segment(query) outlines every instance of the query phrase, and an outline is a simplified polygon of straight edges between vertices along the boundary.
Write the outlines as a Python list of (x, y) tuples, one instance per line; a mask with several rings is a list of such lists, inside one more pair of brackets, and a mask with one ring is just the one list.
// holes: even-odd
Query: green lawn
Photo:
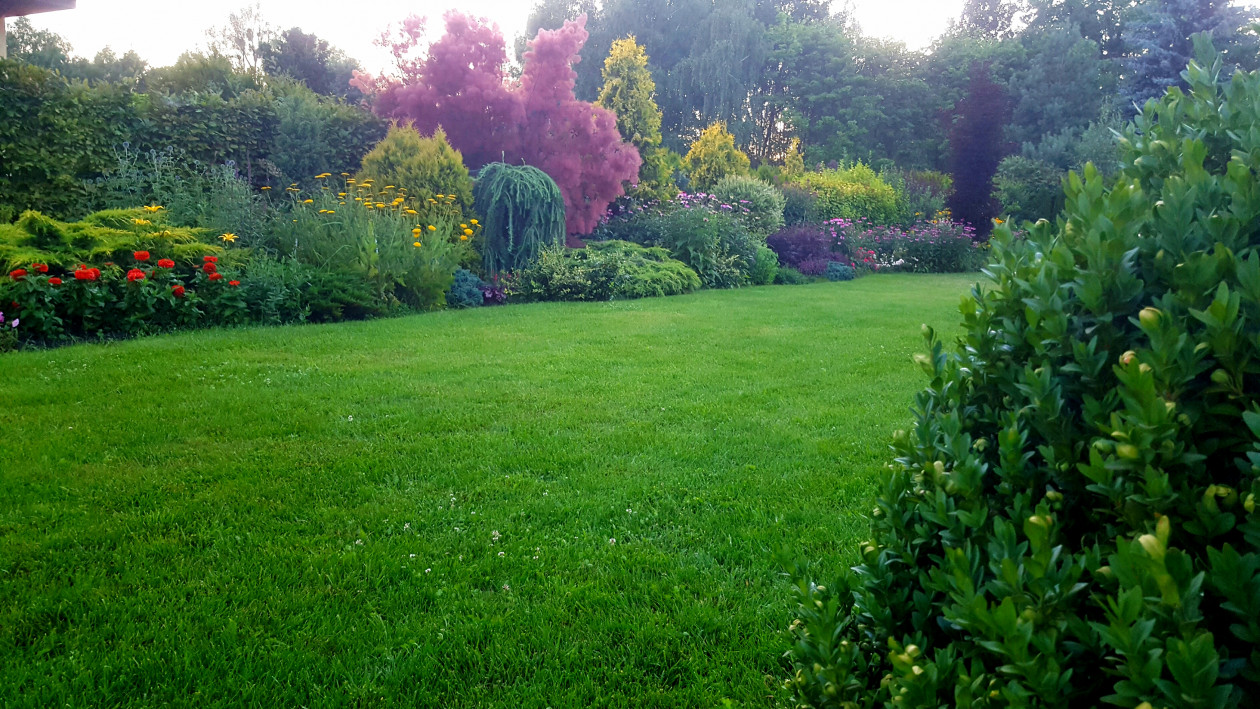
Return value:
[(776, 555), (782, 548), (828, 569), (852, 563), (892, 430), (908, 425), (913, 393), (925, 383), (909, 357), (921, 348), (920, 323), (955, 329), (958, 302), (975, 276), (888, 276), (843, 283), (750, 289), (608, 304), (546, 304), (447, 312), (364, 323), (204, 332), (0, 356), (0, 706), (220, 705), (224, 706), (645, 707), (772, 706), (782, 677), (793, 601)]

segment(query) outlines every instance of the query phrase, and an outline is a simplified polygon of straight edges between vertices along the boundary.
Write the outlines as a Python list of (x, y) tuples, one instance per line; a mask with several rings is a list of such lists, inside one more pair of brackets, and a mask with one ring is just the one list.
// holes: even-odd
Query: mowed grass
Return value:
[(847, 283), (703, 292), (689, 296), (608, 304), (546, 304), (450, 312), (354, 324), (213, 331), (0, 356), (0, 706), (196, 706), (655, 707), (774, 706), (784, 670), (793, 599), (778, 554), (808, 559), (822, 574), (853, 562), (893, 429), (909, 425), (913, 393), (925, 384), (910, 355), (921, 350), (920, 323), (955, 332), (958, 304), (973, 276), (874, 276)]

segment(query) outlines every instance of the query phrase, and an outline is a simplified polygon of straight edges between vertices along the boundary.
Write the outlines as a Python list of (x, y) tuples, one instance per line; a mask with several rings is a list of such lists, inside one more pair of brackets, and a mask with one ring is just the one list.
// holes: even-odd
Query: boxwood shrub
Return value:
[(963, 337), (951, 352), (925, 327), (930, 352), (918, 358), (931, 383), (916, 399), (914, 426), (894, 435), (895, 460), (882, 476), (859, 566), (818, 583), (815, 566), (798, 567), (799, 616), (794, 623), (793, 676), (786, 684), (798, 706), (853, 707), (1029, 706), (1250, 707), (1260, 688), (1260, 290), (1260, 73), (1240, 74), (1219, 85), (1220, 61), (1200, 37), (1200, 59), (1184, 75), (1191, 90), (1172, 88), (1162, 100), (1149, 102), (1123, 141), (1127, 169), (1110, 185), (1090, 166), (1068, 180), (1065, 211), (1056, 225), (1041, 221), (1020, 239), (1006, 226), (996, 229), (988, 283), (963, 302)]

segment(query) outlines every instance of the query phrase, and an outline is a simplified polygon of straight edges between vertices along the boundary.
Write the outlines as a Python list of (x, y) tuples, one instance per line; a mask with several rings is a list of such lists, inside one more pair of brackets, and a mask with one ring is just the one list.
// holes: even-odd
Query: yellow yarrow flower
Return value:
[(414, 242), (413, 246), (417, 247), (421, 247), (422, 246), (421, 242), (417, 241), (415, 242)]
[(460, 238), (461, 241), (467, 241), (469, 237), (466, 235), (461, 235)]
[(303, 204), (313, 204), (313, 199), (305, 199), (303, 202)]
[(465, 237), (468, 237), (473, 235), (473, 230), (466, 228), (465, 227), (464, 232)]
[(432, 225), (430, 225), (427, 227), (429, 231), (436, 231), (436, 226)]
[(474, 219), (473, 219), (469, 222), (473, 225), (478, 225), (478, 220)]

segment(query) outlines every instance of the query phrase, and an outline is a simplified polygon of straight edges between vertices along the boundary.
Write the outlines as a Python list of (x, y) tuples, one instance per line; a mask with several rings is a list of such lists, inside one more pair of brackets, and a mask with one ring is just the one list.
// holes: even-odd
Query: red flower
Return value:
[(217, 272), (217, 265), (213, 262), (207, 262), (203, 265), (202, 269), (205, 273), (209, 274), (213, 274)]
[(80, 265), (79, 268), (74, 271), (75, 280), (94, 281), (98, 280), (100, 273), (99, 269), (93, 268), (90, 269), (83, 265)]
[(216, 256), (207, 255), (202, 258), (205, 263), (217, 263), (218, 259)]
[(111, 267), (115, 266), (115, 263), (113, 262), (106, 262), (103, 264), (107, 267)]
[(209, 281), (217, 281), (223, 278), (222, 274), (218, 273), (214, 273), (209, 276)]
[(150, 253), (147, 251), (137, 251), (133, 253), (134, 259), (141, 262), (146, 261), (150, 258)]
[(236, 287), (240, 285), (240, 281), (234, 280), (230, 281), (229, 282), (229, 286), (234, 287)]
[(22, 280), (29, 274), (25, 269), (15, 269), (9, 273), (9, 277), (16, 281)]
[(32, 269), (37, 272), (43, 274), (48, 272), (49, 268), (46, 264), (38, 263), (33, 263), (31, 266)]
[(183, 297), (185, 294), (185, 287), (181, 285), (172, 285), (172, 291), (175, 297)]
[(146, 275), (142, 270), (136, 269), (132, 269), (128, 272), (126, 277), (128, 281), (139, 281), (144, 279)]
[(51, 285), (56, 286), (62, 285), (62, 279), (55, 277), (49, 279), (48, 283)]
[(166, 269), (171, 269), (175, 267), (175, 261), (168, 259), (162, 259), (157, 262), (158, 267)]

